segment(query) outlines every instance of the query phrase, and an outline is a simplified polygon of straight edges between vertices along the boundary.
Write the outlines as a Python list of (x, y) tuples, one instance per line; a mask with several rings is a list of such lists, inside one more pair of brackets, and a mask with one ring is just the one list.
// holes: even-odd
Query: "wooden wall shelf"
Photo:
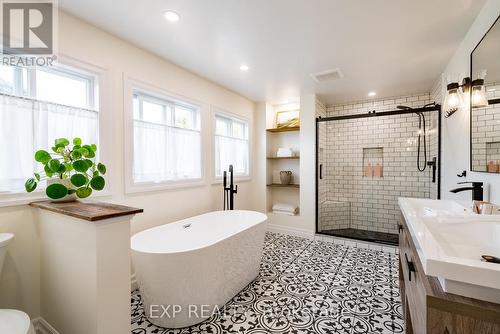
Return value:
[(266, 130), (266, 131), (275, 133), (278, 132), (284, 132), (299, 131), (300, 129), (300, 127), (287, 127), (283, 128), (271, 128)]
[(298, 156), (293, 156), (291, 157), (267, 157), (267, 159), (276, 160), (297, 160), (301, 158)]
[(293, 188), (297, 189), (301, 187), (300, 186), (299, 184), (290, 184), (286, 185), (282, 184), (274, 183), (273, 184), (269, 184), (266, 186), (270, 187), (285, 188)]

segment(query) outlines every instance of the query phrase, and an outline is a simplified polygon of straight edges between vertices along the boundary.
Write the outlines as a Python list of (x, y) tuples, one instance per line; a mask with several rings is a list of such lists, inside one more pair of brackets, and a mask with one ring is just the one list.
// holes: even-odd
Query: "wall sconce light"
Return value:
[(464, 95), (470, 93), (470, 101), (473, 108), (483, 107), (488, 105), (488, 101), (486, 96), (486, 92), (484, 83), (484, 79), (476, 79), (472, 81), (468, 76), (462, 80), (462, 84), (460, 85), (456, 82), (449, 83), (447, 86), (447, 92), (444, 103), (445, 118), (448, 118), (464, 105)]
[(472, 81), (471, 103), (472, 108), (484, 107), (488, 105), (488, 102), (484, 83), (484, 79), (477, 79)]
[(462, 94), (469, 93), (471, 85), (471, 79), (467, 77), (462, 80), (461, 86), (458, 82), (452, 82), (447, 85), (447, 93), (445, 98), (444, 105), (445, 117), (447, 118), (454, 114), (458, 109), (462, 107), (463, 103), (463, 98)]

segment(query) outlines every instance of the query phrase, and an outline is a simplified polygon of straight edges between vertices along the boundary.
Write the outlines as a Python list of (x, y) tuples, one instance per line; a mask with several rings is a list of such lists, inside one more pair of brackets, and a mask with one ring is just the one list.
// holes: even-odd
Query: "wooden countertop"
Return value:
[(73, 217), (92, 222), (112, 218), (135, 214), (143, 212), (143, 209), (134, 208), (125, 206), (102, 202), (86, 201), (59, 202), (43, 201), (39, 201), (30, 203), (30, 206), (46, 210)]

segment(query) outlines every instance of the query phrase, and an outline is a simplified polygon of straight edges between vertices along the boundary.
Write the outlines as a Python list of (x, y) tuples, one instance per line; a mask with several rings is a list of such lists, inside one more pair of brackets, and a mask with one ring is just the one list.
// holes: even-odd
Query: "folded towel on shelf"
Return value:
[(283, 203), (274, 203), (272, 207), (272, 211), (276, 211), (292, 213), (293, 214), (297, 213), (298, 209), (298, 207), (294, 205)]
[(277, 157), (291, 157), (293, 156), (293, 152), (291, 148), (278, 148), (277, 155)]
[(273, 210), (272, 213), (274, 214), (278, 214), (291, 216), (295, 216), (295, 213), (294, 212), (282, 211), (277, 210)]

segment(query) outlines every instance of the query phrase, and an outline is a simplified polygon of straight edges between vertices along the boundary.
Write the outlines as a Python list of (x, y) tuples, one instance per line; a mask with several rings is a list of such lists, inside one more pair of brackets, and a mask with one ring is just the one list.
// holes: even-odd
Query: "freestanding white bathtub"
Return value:
[(267, 216), (259, 212), (234, 210), (212, 212), (187, 219), (149, 229), (135, 234), (131, 239), (132, 257), (139, 289), (141, 293), (146, 315), (153, 324), (168, 328), (181, 328), (196, 324), (210, 317), (213, 311), (222, 306), (253, 280), (258, 275), (265, 233), (265, 223)]

